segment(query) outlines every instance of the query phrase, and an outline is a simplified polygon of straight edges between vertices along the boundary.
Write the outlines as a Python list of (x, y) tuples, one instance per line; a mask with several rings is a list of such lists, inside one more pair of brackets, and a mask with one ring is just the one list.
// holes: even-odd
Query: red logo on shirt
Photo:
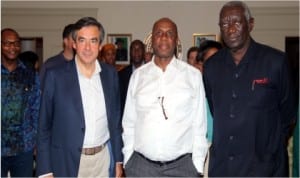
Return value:
[(254, 79), (252, 83), (252, 89), (253, 91), (256, 84), (264, 85), (269, 83), (269, 79), (265, 77), (264, 78), (258, 79)]
[(269, 78), (263, 78), (261, 79), (256, 79), (252, 81), (256, 84), (267, 84), (269, 82), (268, 79)]

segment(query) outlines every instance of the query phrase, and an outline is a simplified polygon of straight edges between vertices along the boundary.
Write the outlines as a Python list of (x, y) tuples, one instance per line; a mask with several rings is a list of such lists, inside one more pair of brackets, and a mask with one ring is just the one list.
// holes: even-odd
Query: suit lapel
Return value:
[(110, 80), (108, 74), (109, 74), (104, 65), (100, 62), (101, 70), (100, 75), (103, 91), (105, 102), (107, 117), (108, 120), (110, 118), (109, 109), (110, 109), (109, 104), (110, 100), (109, 97), (111, 93), (110, 92), (110, 87), (109, 89), (110, 84)]
[(76, 107), (74, 112), (78, 112), (78, 115), (82, 124), (85, 125), (84, 116), (82, 99), (80, 89), (79, 81), (76, 66), (74, 58), (71, 62), (67, 63), (66, 74), (67, 78), (66, 82), (68, 82), (68, 85), (71, 90), (67, 91), (70, 92), (71, 92), (72, 99), (75, 104), (75, 108)]

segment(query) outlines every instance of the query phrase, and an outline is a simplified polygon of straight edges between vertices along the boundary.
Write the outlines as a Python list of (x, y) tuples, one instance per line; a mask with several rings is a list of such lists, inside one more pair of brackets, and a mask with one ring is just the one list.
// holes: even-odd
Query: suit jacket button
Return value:
[(85, 128), (80, 129), (82, 130), (83, 133), (85, 130)]
[(79, 146), (78, 150), (81, 154), (82, 150)]

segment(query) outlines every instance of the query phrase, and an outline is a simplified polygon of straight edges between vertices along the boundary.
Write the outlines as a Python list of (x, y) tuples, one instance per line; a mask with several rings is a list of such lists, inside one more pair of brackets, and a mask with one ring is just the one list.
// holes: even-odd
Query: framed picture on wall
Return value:
[(117, 50), (116, 53), (116, 64), (125, 65), (129, 64), (130, 62), (129, 49), (132, 37), (132, 35), (130, 34), (107, 34), (107, 43), (110, 43), (115, 45)]
[(195, 46), (199, 47), (202, 42), (206, 40), (212, 40), (216, 41), (217, 39), (217, 35), (215, 34), (208, 34), (194, 33), (193, 36), (194, 42), (194, 46)]

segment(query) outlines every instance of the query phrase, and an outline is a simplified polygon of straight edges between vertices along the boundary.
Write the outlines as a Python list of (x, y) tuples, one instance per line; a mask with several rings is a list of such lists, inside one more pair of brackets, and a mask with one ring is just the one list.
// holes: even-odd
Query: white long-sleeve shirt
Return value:
[(98, 146), (104, 144), (110, 138), (109, 132), (106, 111), (105, 102), (103, 90), (100, 76), (101, 68), (100, 64), (99, 64), (98, 60), (94, 61), (96, 66), (93, 75), (89, 78), (85, 77), (80, 71), (77, 62), (77, 56), (75, 59), (81, 95), (84, 114), (86, 128), (85, 126), (85, 133), (83, 145), (83, 148), (89, 148)]
[(171, 61), (164, 72), (152, 61), (140, 67), (133, 73), (129, 84), (122, 125), (124, 130), (123, 135), (124, 147), (123, 146), (124, 159), (124, 166), (134, 151), (138, 152), (150, 159), (156, 161), (168, 161), (173, 160), (182, 155), (188, 153), (192, 153), (193, 162), (198, 172), (203, 173), (203, 169), (205, 158), (207, 152), (206, 129), (206, 117), (205, 96), (201, 73), (196, 69), (184, 62), (173, 57)]

